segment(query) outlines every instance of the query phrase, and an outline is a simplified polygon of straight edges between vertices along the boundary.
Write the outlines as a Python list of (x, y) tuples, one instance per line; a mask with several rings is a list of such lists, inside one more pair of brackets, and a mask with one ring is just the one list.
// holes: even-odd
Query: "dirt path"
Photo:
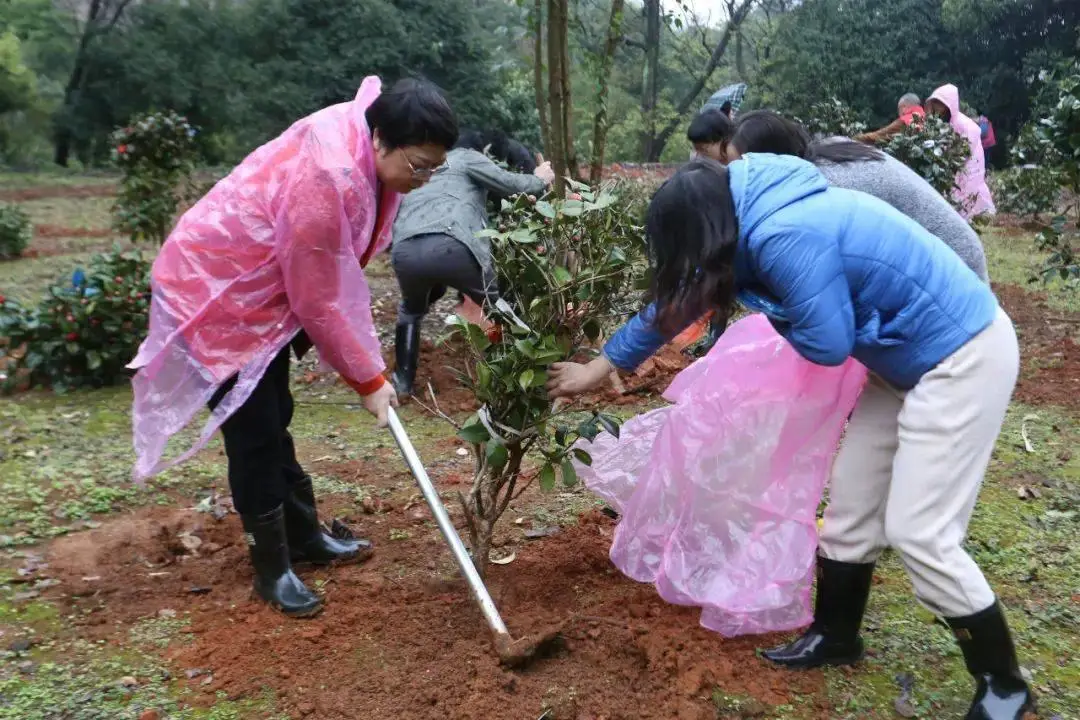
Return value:
[(1021, 357), (1024, 370), (1018, 382), (1015, 397), (1022, 402), (1037, 404), (1048, 404), (1080, 410), (1080, 347), (1074, 339), (1080, 334), (1080, 313), (1067, 313), (1049, 309), (1045, 293), (1028, 291), (1014, 285), (997, 285), (995, 290), (1001, 303), (1015, 324), (1021, 347)]

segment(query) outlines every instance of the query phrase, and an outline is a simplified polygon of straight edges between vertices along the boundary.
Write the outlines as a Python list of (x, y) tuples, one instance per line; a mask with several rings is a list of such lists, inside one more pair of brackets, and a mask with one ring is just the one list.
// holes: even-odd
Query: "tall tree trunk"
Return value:
[(544, 0), (535, 0), (532, 17), (534, 36), (534, 75), (533, 79), (534, 83), (535, 101), (539, 119), (544, 152), (551, 155), (551, 140), (547, 100), (545, 91), (544, 66), (544, 33), (543, 12)]
[(567, 157), (565, 145), (566, 134), (563, 125), (565, 116), (563, 108), (564, 98), (564, 86), (562, 80), (562, 40), (560, 36), (565, 33), (567, 17), (565, 12), (566, 0), (548, 0), (547, 36), (548, 44), (548, 94), (550, 114), (550, 142), (549, 150), (555, 176), (554, 189), (557, 195), (562, 196), (565, 189), (565, 178), (567, 174)]
[(604, 51), (599, 68), (597, 110), (594, 121), (592, 152), (590, 167), (590, 181), (595, 184), (601, 180), (609, 121), (608, 117), (607, 100), (609, 92), (610, 76), (615, 53), (621, 36), (625, 0), (612, 0), (612, 9)]
[(560, 0), (561, 10), (561, 23), (559, 35), (561, 56), (560, 67), (561, 100), (563, 117), (562, 122), (563, 136), (562, 145), (564, 150), (568, 176), (576, 180), (580, 179), (580, 171), (574, 141), (574, 127), (572, 93), (570, 74), (571, 61), (569, 47), (569, 5), (568, 0)]
[(677, 105), (675, 115), (653, 139), (650, 144), (650, 153), (646, 155), (647, 161), (657, 162), (668, 140), (681, 123), (683, 117), (694, 103), (718, 65), (725, 55), (732, 39), (739, 30), (757, 0), (740, 0), (736, 6), (736, 0), (728, 0), (729, 13), (728, 22), (701, 75)]
[(131, 0), (91, 0), (87, 8), (86, 21), (76, 51), (70, 76), (65, 88), (63, 102), (61, 107), (59, 121), (54, 133), (54, 163), (66, 167), (69, 163), (73, 139), (70, 127), (71, 113), (86, 82), (88, 71), (88, 55), (91, 44), (98, 35), (109, 32), (118, 22)]
[(661, 14), (660, 0), (644, 0), (643, 10), (646, 22), (645, 43), (645, 63), (643, 73), (641, 108), (643, 123), (643, 130), (641, 140), (641, 151), (643, 159), (650, 160), (654, 154), (653, 147), (656, 131), (656, 109), (658, 97), (658, 79)]

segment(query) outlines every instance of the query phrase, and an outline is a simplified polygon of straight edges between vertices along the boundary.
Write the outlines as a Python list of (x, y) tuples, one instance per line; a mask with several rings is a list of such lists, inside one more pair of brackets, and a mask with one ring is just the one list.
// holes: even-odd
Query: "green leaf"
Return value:
[(536, 359), (536, 350), (535, 345), (532, 340), (524, 339), (515, 341), (514, 346), (521, 354), (530, 359)]
[(552, 272), (556, 281), (560, 286), (568, 284), (572, 282), (573, 278), (569, 271), (565, 267), (559, 266), (555, 266), (552, 270)]
[(550, 491), (554, 488), (556, 472), (554, 466), (547, 462), (540, 471), (539, 478), (538, 477), (540, 486), (543, 491)]
[(572, 463), (569, 459), (565, 459), (561, 464), (563, 483), (565, 487), (572, 487), (577, 484), (578, 479), (576, 471)]
[(527, 390), (532, 386), (535, 376), (535, 372), (531, 369), (526, 369), (519, 377), (519, 385), (523, 390)]
[(485, 427), (478, 421), (472, 424), (465, 426), (456, 434), (463, 440), (471, 444), (478, 444), (486, 442), (490, 439), (490, 435)]
[(617, 417), (605, 414), (598, 414), (597, 420), (604, 430), (615, 437), (619, 439), (621, 422)]
[(506, 464), (508, 460), (508, 450), (501, 442), (491, 441), (486, 444), (486, 461), (489, 467), (500, 471)]
[(469, 343), (477, 352), (482, 353), (491, 346), (491, 342), (482, 328), (474, 324), (469, 323), (466, 327)]
[(572, 452), (575, 458), (584, 465), (591, 467), (592, 463), (592, 458), (590, 454), (582, 449), (578, 448), (574, 448)]
[(519, 244), (534, 244), (539, 241), (539, 238), (531, 231), (527, 229), (517, 229), (510, 233), (508, 237), (512, 241)]
[(100, 354), (96, 351), (88, 351), (86, 355), (87, 361), (87, 368), (92, 371), (100, 368), (103, 362)]
[(75, 342), (67, 342), (65, 346), (67, 351), (69, 355), (75, 355), (80, 354), (81, 348), (79, 344)]
[(595, 342), (599, 338), (601, 331), (600, 323), (596, 320), (591, 318), (583, 324), (582, 329), (587, 338), (591, 341)]
[(566, 200), (561, 207), (561, 212), (568, 217), (578, 217), (582, 215), (585, 209), (584, 203), (580, 200)]
[(544, 217), (550, 219), (554, 219), (557, 213), (553, 206), (549, 202), (541, 200), (536, 203), (535, 210)]
[(593, 440), (599, 435), (598, 421), (596, 417), (595, 417), (579, 424), (577, 431), (579, 436), (591, 442)]
[(493, 376), (492, 370), (485, 364), (479, 364), (476, 366), (477, 382), (477, 386), (482, 389), (488, 389), (491, 387)]

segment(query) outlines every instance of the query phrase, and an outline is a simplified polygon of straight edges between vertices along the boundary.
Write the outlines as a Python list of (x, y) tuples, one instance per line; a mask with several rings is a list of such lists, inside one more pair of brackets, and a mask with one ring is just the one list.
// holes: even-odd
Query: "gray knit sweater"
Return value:
[(822, 162), (817, 166), (832, 186), (861, 191), (881, 199), (917, 222), (928, 231), (942, 240), (985, 282), (989, 282), (984, 249), (979, 237), (966, 220), (955, 211), (948, 201), (921, 177), (901, 162), (887, 155), (884, 161), (862, 161), (839, 164)]

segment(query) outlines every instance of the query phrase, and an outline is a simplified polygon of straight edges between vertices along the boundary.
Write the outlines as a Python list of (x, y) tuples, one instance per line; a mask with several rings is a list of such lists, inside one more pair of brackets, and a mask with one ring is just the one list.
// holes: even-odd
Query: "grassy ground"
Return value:
[[(981, 234), (985, 249), (989, 274), (994, 282), (1012, 284), (1029, 287), (1033, 292), (1047, 289), (1040, 283), (1031, 283), (1031, 278), (1035, 277), (1042, 261), (1042, 254), (1037, 251), (1030, 234), (1018, 234), (1012, 230), (1008, 231), (993, 227), (982, 230)], [(1080, 311), (1080, 292), (1071, 292), (1052, 285), (1048, 298), (1048, 305), (1052, 310)]]
[[(36, 393), (0, 400), (0, 558), (8, 569), (0, 579), (0, 720), (64, 717), (93, 718), (197, 718), (275, 718), (274, 697), (220, 698), (209, 707), (197, 707), (165, 657), (166, 648), (185, 641), (187, 626), (183, 611), (143, 619), (118, 643), (88, 641), (48, 597), (48, 586), (21, 582), (16, 570), (40, 561), (44, 542), (58, 535), (76, 532), (138, 507), (156, 504), (193, 506), (223, 484), (225, 467), (218, 440), (193, 461), (138, 488), (130, 484), (129, 390), (121, 388), (64, 396)], [(1080, 643), (1080, 463), (1080, 418), (1059, 408), (1014, 406), (1000, 439), (967, 544), (1009, 610), (1024, 666), (1041, 696), (1044, 719), (1080, 720), (1080, 668), (1074, 658)], [(972, 687), (950, 634), (912, 601), (910, 585), (894, 555), (883, 560), (868, 612), (866, 638), (871, 655), (858, 669), (826, 672), (826, 697), (796, 697), (791, 706), (765, 709), (744, 698), (729, 697), (719, 687), (714, 696), (718, 717), (808, 718), (824, 705), (832, 718), (956, 717)], [(397, 462), (389, 436), (376, 431), (343, 390), (315, 385), (298, 387), (295, 434), (308, 460)], [(0, 264), (0, 292), (32, 302), (49, 283), (87, 261), (88, 250)], [(991, 230), (985, 237), (991, 274), (997, 281), (1025, 284), (1036, 261), (1030, 238)], [(39, 199), (26, 203), (36, 222), (89, 229), (107, 226), (107, 198)], [(405, 415), (412, 437), (426, 458), (444, 453), (448, 428), (413, 407)], [(576, 513), (596, 503), (587, 493), (556, 493), (532, 513), (542, 524), (571, 522)], [(43, 182), (72, 186), (111, 181), (107, 178), (55, 175), (46, 177), (0, 174), (0, 188), (33, 187)], [(358, 504), (369, 490), (344, 475), (323, 472), (315, 480), (319, 494), (348, 490)], [(1052, 309), (1079, 310), (1077, 295), (1051, 290)], [(402, 467), (402, 488), (410, 482)], [(640, 409), (622, 407), (624, 415)]]

